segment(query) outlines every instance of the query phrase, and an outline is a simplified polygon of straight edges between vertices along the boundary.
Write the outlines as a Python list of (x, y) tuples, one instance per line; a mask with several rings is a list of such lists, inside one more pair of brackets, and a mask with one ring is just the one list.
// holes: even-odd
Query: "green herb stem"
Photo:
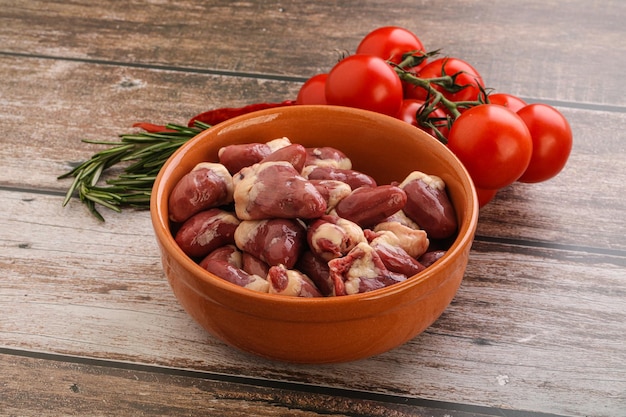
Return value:
[[(149, 208), (151, 191), (158, 172), (169, 157), (186, 142), (210, 126), (198, 121), (193, 128), (174, 124), (166, 124), (167, 132), (144, 132), (120, 135), (120, 141), (102, 141), (83, 139), (84, 143), (106, 146), (109, 147), (96, 153), (89, 159), (81, 163), (74, 168), (58, 177), (58, 179), (75, 178), (68, 189), (63, 202), (64, 207), (75, 196), (86, 205), (89, 211), (99, 220), (105, 221), (98, 209), (98, 205), (120, 213), (122, 207)], [(109, 169), (121, 164), (125, 166), (120, 173), (107, 179), (103, 178)]]

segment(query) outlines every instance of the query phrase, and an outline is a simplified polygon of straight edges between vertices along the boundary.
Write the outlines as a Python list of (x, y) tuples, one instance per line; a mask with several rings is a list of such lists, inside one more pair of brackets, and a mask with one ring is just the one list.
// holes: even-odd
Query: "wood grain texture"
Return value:
[[(0, 415), (39, 416), (177, 416), (181, 415), (194, 416), (214, 415), (219, 416), (283, 416), (306, 417), (324, 416), (403, 417), (415, 416), (442, 417), (477, 417), (491, 415), (475, 410), (469, 412), (449, 409), (347, 397), (320, 393), (313, 393), (263, 386), (204, 378), (197, 374), (181, 372), (174, 369), (122, 366), (115, 368), (101, 364), (81, 363), (80, 359), (71, 362), (0, 355), (0, 362), (6, 382), (1, 384)], [(28, 391), (19, 381), (30, 380)]]
[[(97, 222), (75, 224), (75, 216), (59, 206), (57, 197), (12, 192), (5, 194), (9, 216), (0, 222), (2, 255), (0, 259), (5, 276), (0, 304), (0, 339), (7, 346), (114, 360), (151, 363), (230, 374), (364, 390), (504, 408), (560, 413), (606, 409), (606, 416), (626, 405), (626, 364), (621, 335), (626, 317), (623, 300), (626, 293), (623, 257), (602, 256), (598, 254), (476, 241), (466, 276), (458, 295), (443, 316), (424, 334), (392, 352), (361, 362), (329, 366), (296, 366), (270, 362), (234, 351), (204, 332), (180, 309), (161, 271), (147, 212), (108, 216), (105, 226)], [(599, 388), (610, 395), (611, 402), (596, 394)], [(123, 230), (132, 230), (121, 238)]]
[(0, 96), (8, 98), (0, 102), (0, 123), (11, 134), (1, 137), (0, 163), (3, 168), (0, 177), (0, 185), (62, 190), (67, 184), (56, 181), (56, 177), (70, 168), (70, 164), (85, 160), (102, 147), (80, 143), (83, 138), (112, 141), (120, 134), (133, 132), (132, 124), (139, 121), (162, 123), (170, 122), (184, 124), (194, 115), (210, 108), (223, 106), (227, 99), (230, 106), (245, 105), (252, 101), (281, 101), (296, 94), (298, 84), (284, 82), (211, 76), (172, 71), (168, 72), (42, 59), (6, 57), (0, 55), (0, 64), (6, 79), (21, 81), (0, 84)]
[[(240, 1), (116, 2), (0, 0), (0, 213), (0, 415), (198, 415), (212, 412), (222, 415), (312, 416), (409, 415), (442, 417), (547, 415), (615, 417), (626, 411), (626, 350), (622, 342), (626, 329), (626, 221), (625, 102), (620, 72), (626, 55), (626, 3), (619, 1), (548, 0), (485, 2), (477, 0), (434, 2), (405, 0), (373, 2)], [(106, 223), (97, 222), (76, 200), (64, 209), (60, 205), (68, 182), (55, 179), (73, 164), (89, 157), (99, 147), (80, 143), (82, 138), (111, 140), (138, 121), (183, 123), (195, 114), (210, 108), (294, 98), (304, 78), (329, 69), (342, 53), (352, 52), (365, 32), (388, 23), (413, 29), (430, 49), (441, 48), (474, 64), (491, 88), (556, 105), (571, 122), (575, 145), (568, 166), (556, 179), (537, 185), (516, 184), (501, 191), (482, 212), (464, 283), (449, 308), (425, 333), (391, 352), (358, 362), (324, 366), (298, 366), (266, 361), (234, 350), (204, 332), (179, 306), (164, 278), (147, 212), (105, 213)]]
[[(72, 163), (83, 161), (102, 147), (80, 143), (81, 139), (116, 140), (118, 134), (133, 132), (132, 124), (138, 121), (185, 123), (192, 116), (208, 108), (217, 107), (224, 97), (231, 97), (229, 106), (261, 101), (279, 101), (295, 95), (300, 84), (293, 82), (271, 81), (172, 72), (166, 74), (157, 70), (117, 68), (109, 71), (108, 66), (0, 56), (0, 60), (13, 79), (28, 70), (31, 74), (16, 85), (0, 84), (0, 92), (13, 100), (0, 102), (0, 120), (11, 134), (0, 139), (5, 145), (0, 148), (0, 186), (53, 190), (62, 193), (71, 185), (71, 180), (59, 181), (55, 178), (70, 169)], [(478, 234), (536, 241), (549, 244), (592, 247), (622, 251), (626, 249), (623, 237), (626, 233), (626, 224), (614, 222), (626, 210), (623, 189), (626, 178), (626, 150), (623, 145), (626, 136), (621, 128), (626, 122), (626, 114), (577, 109), (561, 108), (571, 122), (575, 140), (570, 162), (559, 176), (545, 183), (528, 185), (516, 184), (501, 191), (495, 202), (483, 209)], [(502, 219), (513, 219), (510, 227), (502, 228)], [(56, 88), (41, 90), (40, 85), (53, 84)], [(593, 227), (581, 227), (588, 221), (592, 221)]]
[(477, 67), (490, 86), (527, 97), (625, 106), (626, 102), (622, 94), (613, 87), (621, 72), (611, 57), (625, 55), (623, 18), (626, 14), (626, 4), (618, 0), (590, 4), (579, 0), (535, 0), (521, 3), (511, 0), (493, 3), (476, 0), (453, 2), (403, 1), (357, 2), (255, 1), (243, 2), (186, 0), (174, 3), (131, 1), (122, 4), (112, 1), (92, 2), (32, 1), (26, 6), (18, 2), (6, 4), (0, 9), (0, 38), (5, 39), (4, 51), (51, 56), (229, 71), (259, 74), (278, 74), (301, 77), (327, 71), (337, 59), (339, 51), (353, 52), (363, 36), (375, 27), (386, 25), (404, 26), (418, 34), (429, 49), (443, 48), (446, 53), (464, 58)]

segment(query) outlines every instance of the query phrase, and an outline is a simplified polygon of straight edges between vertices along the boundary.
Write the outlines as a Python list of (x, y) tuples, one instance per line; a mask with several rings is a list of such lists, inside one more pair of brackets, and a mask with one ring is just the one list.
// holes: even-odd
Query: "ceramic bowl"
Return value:
[[(468, 174), (456, 157), (437, 140), (409, 124), (384, 115), (351, 108), (327, 106), (293, 106), (255, 112), (219, 124), (201, 133), (180, 148), (164, 165), (155, 182), (151, 204), (151, 218), (161, 254), (164, 271), (176, 297), (187, 312), (210, 333), (224, 342), (241, 350), (275, 360), (302, 363), (335, 363), (362, 359), (388, 351), (410, 340), (427, 328), (441, 315), (456, 294), (464, 274), (477, 223), (478, 205), (475, 190)], [(341, 150), (351, 158), (354, 168), (372, 176), (381, 184), (402, 180), (411, 171), (418, 170), (441, 177), (445, 182), (457, 215), (459, 227), (458, 235), (445, 255), (423, 272), (400, 283), (371, 292), (339, 297), (315, 298), (301, 298), (259, 293), (236, 286), (206, 271), (183, 253), (174, 240), (168, 219), (168, 198), (176, 182), (200, 161), (217, 160), (217, 152), (222, 146), (238, 143), (263, 142), (284, 136), (305, 146), (332, 146)]]

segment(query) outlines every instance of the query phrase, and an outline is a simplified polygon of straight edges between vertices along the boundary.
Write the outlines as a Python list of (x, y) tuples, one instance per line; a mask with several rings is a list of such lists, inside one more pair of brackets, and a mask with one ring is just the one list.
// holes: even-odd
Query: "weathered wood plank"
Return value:
[(0, 218), (0, 266), (3, 271), (3, 289), (0, 295), (0, 339), (6, 347), (95, 357), (266, 378), (436, 399), (444, 401), (565, 414), (613, 415), (626, 405), (626, 355), (622, 342), (626, 322), (624, 269), (625, 257), (477, 241), (474, 246), (466, 278), (452, 305), (428, 331), (396, 350), (365, 361), (331, 366), (299, 366), (270, 362), (234, 351), (201, 330), (178, 306), (162, 273), (146, 212), (108, 216), (105, 226), (90, 218), (79, 220), (58, 206), (58, 197), (5, 191), (1, 193), (6, 208)]
[[(449, 408), (464, 405), (446, 404), (447, 408), (436, 408), (402, 403), (402, 399), (384, 402), (359, 398), (343, 397), (331, 390), (327, 393), (311, 393), (275, 387), (265, 381), (257, 380), (258, 386), (212, 379), (210, 374), (188, 373), (173, 369), (127, 364), (103, 363), (92, 364), (79, 358), (68, 358), (64, 361), (14, 356), (3, 353), (0, 357), (2, 373), (0, 377), (0, 414), (8, 416), (71, 416), (75, 415), (104, 416), (167, 416), (182, 415), (197, 416), (204, 415), (227, 416), (290, 416), (299, 417), (330, 416), (405, 417), (412, 416), (445, 417), (477, 417), (490, 415), (498, 410), (484, 410), (490, 413), (457, 411)], [(28, 381), (28, 386), (24, 387), (24, 381)]]
[[(50, 60), (8, 58), (0, 57), (2, 71), (12, 80), (23, 74), (18, 84), (0, 84), (0, 92), (11, 99), (0, 101), (0, 119), (9, 135), (0, 139), (5, 146), (0, 147), (0, 186), (65, 191), (71, 181), (57, 181), (56, 177), (70, 168), (69, 163), (85, 160), (102, 147), (81, 143), (79, 139), (115, 140), (118, 134), (132, 132), (132, 122), (144, 121), (185, 123), (189, 117), (207, 108), (218, 107), (226, 100), (231, 105), (240, 105), (261, 100), (280, 101), (295, 94), (298, 83), (258, 80), (114, 67), (111, 71), (105, 66)], [(488, 236), (536, 241), (546, 243), (604, 248), (623, 251), (626, 247), (623, 237), (626, 232), (626, 224), (614, 222), (626, 209), (626, 201), (621, 197), (626, 191), (626, 151), (622, 145), (626, 137), (622, 127), (626, 122), (626, 113), (604, 112), (575, 109), (561, 109), (571, 122), (576, 137), (569, 164), (558, 177), (545, 183), (528, 185), (516, 184), (502, 191), (493, 203), (483, 209), (478, 233)], [(502, 227), (502, 220), (514, 218), (510, 227)], [(74, 204), (71, 209), (77, 217), (84, 214)], [(590, 222), (594, 227), (580, 227)]]
[(102, 147), (80, 143), (81, 139), (104, 140), (116, 140), (118, 134), (134, 132), (132, 124), (139, 121), (186, 124), (187, 120), (196, 114), (214, 107), (244, 105), (256, 101), (280, 101), (295, 95), (297, 84), (273, 81), (233, 78), (176, 72), (141, 70), (120, 67), (40, 59), (29, 59), (0, 56), (0, 72), (2, 79), (12, 81), (0, 83), (0, 123), (7, 134), (0, 138), (1, 185), (60, 190), (68, 185), (55, 180), (57, 176), (67, 171), (71, 163), (85, 160)]
[(178, 3), (129, 1), (122, 5), (113, 1), (93, 2), (49, 2), (9, 3), (0, 8), (0, 36), (3, 40), (2, 51), (53, 56), (253, 73), (278, 74), (301, 77), (327, 71), (338, 58), (339, 51), (353, 52), (363, 36), (376, 27), (386, 25), (404, 26), (418, 34), (429, 49), (442, 48), (445, 53), (463, 58), (475, 65), (491, 87), (527, 97), (625, 106), (626, 100), (615, 84), (621, 78), (619, 65), (614, 65), (614, 57), (626, 55), (623, 20), (626, 13), (626, 3), (616, 0), (593, 4), (580, 0), (556, 1), (535, 0), (527, 2), (507, 1), (492, 3), (475, 0), (440, 4), (424, 1), (363, 2), (351, 1), (340, 3), (295, 1), (239, 2), (220, 1), (198, 2), (188, 0)]

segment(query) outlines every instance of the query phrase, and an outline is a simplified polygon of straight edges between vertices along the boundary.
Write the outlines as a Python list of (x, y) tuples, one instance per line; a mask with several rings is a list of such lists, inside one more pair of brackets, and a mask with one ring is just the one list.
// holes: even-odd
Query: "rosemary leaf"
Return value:
[[(96, 153), (89, 159), (81, 163), (69, 171), (59, 176), (58, 180), (73, 177), (73, 181), (68, 190), (63, 201), (63, 206), (67, 205), (73, 196), (77, 196), (80, 201), (86, 205), (90, 213), (100, 220), (105, 220), (96, 207), (101, 206), (119, 212), (125, 207), (149, 209), (151, 191), (158, 172), (169, 157), (181, 146), (196, 135), (211, 126), (196, 121), (195, 127), (190, 127), (173, 124), (166, 124), (167, 132), (145, 132), (120, 135), (119, 141), (107, 141), (83, 139), (84, 143), (100, 145), (109, 147)], [(115, 167), (122, 168), (112, 178), (104, 179), (109, 174), (108, 170)]]

